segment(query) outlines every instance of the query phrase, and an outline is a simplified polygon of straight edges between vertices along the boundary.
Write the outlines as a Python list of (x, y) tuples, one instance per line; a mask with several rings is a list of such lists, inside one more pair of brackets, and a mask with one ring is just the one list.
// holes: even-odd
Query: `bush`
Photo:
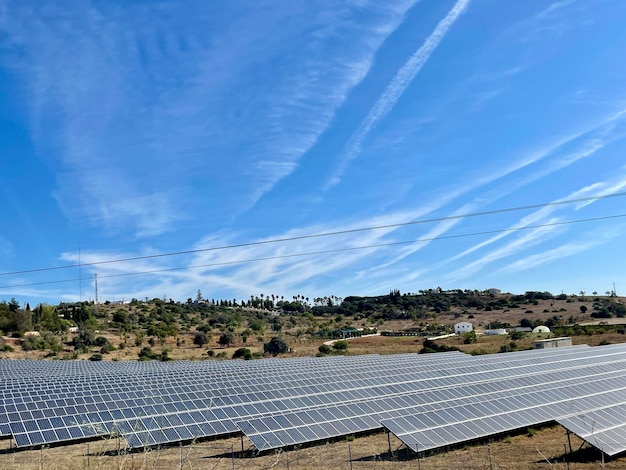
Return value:
[(157, 359), (158, 355), (149, 347), (145, 347), (139, 351), (138, 356), (140, 361), (144, 361), (148, 360)]
[(329, 345), (325, 344), (321, 344), (318, 349), (319, 353), (326, 355), (326, 354), (330, 354), (332, 353), (332, 349)]
[(102, 336), (97, 336), (93, 342), (93, 345), (96, 346), (100, 347), (104, 346), (110, 342), (106, 338)]
[(432, 353), (452, 351), (458, 351), (459, 349), (455, 347), (442, 344), (438, 344), (434, 341), (426, 339), (423, 342), (423, 348), (418, 352), (419, 354)]
[(249, 348), (238, 348), (233, 354), (232, 358), (234, 359), (243, 358), (244, 360), (248, 360), (252, 359), (252, 354)]
[(286, 353), (289, 349), (287, 344), (282, 338), (278, 337), (272, 337), (269, 342), (264, 344), (264, 352), (271, 354), (275, 356), (282, 353)]
[(345, 340), (340, 340), (333, 343), (332, 348), (336, 351), (346, 351), (348, 348), (348, 342)]
[(477, 341), (477, 337), (476, 333), (473, 329), (472, 331), (466, 332), (462, 334), (463, 342), (465, 344), (469, 344), (473, 343)]

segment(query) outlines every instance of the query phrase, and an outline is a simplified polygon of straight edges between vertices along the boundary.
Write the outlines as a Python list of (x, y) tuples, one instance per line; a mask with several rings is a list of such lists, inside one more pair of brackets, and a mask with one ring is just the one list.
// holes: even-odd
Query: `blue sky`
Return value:
[[(204, 297), (245, 299), (258, 294), (321, 296), (378, 295), (395, 288), (407, 293), (439, 286), (445, 289), (498, 289), (519, 293), (530, 290), (572, 293), (626, 289), (625, 209), (626, 175), (626, 3), (621, 0), (581, 0), (505, 2), (494, 0), (317, 0), (237, 2), (175, 1), (0, 0), (0, 189), (2, 225), (0, 232), (0, 299), (34, 303), (93, 299), (96, 273), (100, 300), (160, 297), (184, 301), (201, 290)], [(311, 238), (306, 235), (345, 232)]]

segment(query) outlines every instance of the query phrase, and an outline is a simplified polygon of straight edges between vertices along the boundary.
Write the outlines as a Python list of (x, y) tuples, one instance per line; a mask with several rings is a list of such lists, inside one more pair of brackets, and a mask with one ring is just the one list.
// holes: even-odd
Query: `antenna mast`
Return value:
[(94, 274), (95, 278), (95, 304), (98, 304), (98, 284), (97, 273)]
[(78, 263), (79, 283), (79, 299), (82, 303), (82, 279), (81, 258), (81, 249), (80, 244), (79, 242), (78, 249)]

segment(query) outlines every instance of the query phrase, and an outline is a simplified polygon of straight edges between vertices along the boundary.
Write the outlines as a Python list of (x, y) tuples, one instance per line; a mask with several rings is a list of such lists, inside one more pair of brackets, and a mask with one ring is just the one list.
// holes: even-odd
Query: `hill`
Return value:
[[(396, 335), (350, 341), (350, 348), (322, 349), (327, 353), (416, 352), (422, 348), (423, 337), (451, 333), (456, 322), (469, 321), (479, 333), (483, 329), (546, 325), (557, 335), (573, 336), (575, 343), (585, 342), (591, 344), (621, 341), (626, 310), (624, 298), (613, 296), (552, 294), (548, 292), (527, 292), (519, 295), (476, 291), (430, 289), (416, 293), (401, 293), (396, 290), (381, 296), (350, 296), (343, 299), (333, 296), (310, 299), (297, 294), (289, 302), (277, 296), (253, 296), (248, 300), (205, 300), (201, 296), (182, 302), (159, 299), (133, 300), (127, 303), (103, 303), (83, 302), (70, 304), (27, 306), (22, 308), (16, 300), (0, 302), (0, 357), (111, 360), (151, 360), (229, 358), (235, 357), (257, 358), (269, 353), (267, 346), (272, 337), (281, 337), (288, 345), (287, 355), (315, 355), (325, 340), (364, 335), (368, 333), (392, 332)], [(445, 340), (445, 344), (473, 353), (495, 352), (510, 349), (512, 338), (506, 336), (494, 338), (482, 337), (467, 343), (458, 337)], [(513, 344), (516, 348), (530, 347), (533, 339), (530, 335), (516, 335)]]

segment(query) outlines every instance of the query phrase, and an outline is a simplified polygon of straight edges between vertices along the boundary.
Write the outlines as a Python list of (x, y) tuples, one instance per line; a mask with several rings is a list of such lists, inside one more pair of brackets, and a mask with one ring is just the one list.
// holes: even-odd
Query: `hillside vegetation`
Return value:
[[(228, 358), (254, 359), (268, 355), (293, 355), (412, 352), (433, 350), (433, 344), (424, 345), (424, 337), (453, 333), (453, 325), (460, 321), (471, 321), (478, 333), (487, 328), (532, 327), (545, 324), (557, 335), (574, 336), (574, 343), (619, 341), (624, 331), (620, 324), (626, 322), (626, 307), (623, 299), (610, 292), (603, 296), (597, 294), (555, 295), (548, 292), (529, 292), (519, 295), (457, 290), (430, 289), (413, 293), (400, 293), (396, 289), (385, 295), (364, 297), (350, 296), (342, 299), (332, 296), (311, 299), (297, 294), (289, 301), (275, 295), (252, 296), (247, 301), (204, 299), (200, 293), (184, 302), (160, 299), (134, 299), (127, 303), (103, 303), (83, 302), (54, 305), (21, 306), (15, 299), (0, 302), (0, 357), (109, 360), (152, 360)], [(471, 335), (438, 341), (434, 350), (456, 348), (472, 353), (493, 352), (531, 347), (531, 335), (512, 333), (496, 339)], [(331, 346), (322, 344), (330, 339), (342, 339), (376, 332), (388, 335), (380, 338), (338, 342)]]

